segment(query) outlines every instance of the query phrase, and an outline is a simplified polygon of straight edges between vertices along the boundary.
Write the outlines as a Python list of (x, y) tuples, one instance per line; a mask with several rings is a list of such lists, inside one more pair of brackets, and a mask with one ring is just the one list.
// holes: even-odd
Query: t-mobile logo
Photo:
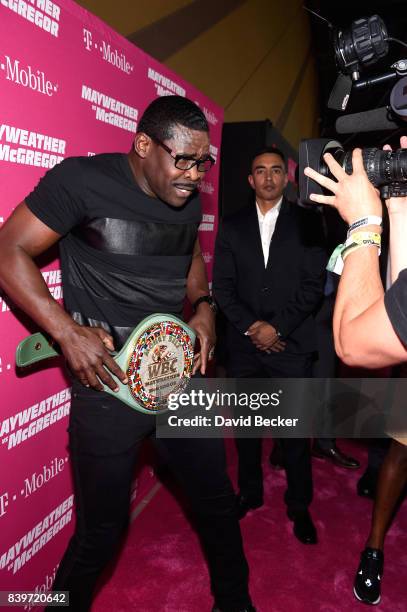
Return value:
[(83, 29), (83, 35), (85, 46), (88, 51), (90, 51), (92, 47), (92, 35), (90, 31), (84, 28)]
[(2, 517), (7, 512), (6, 509), (9, 503), (8, 498), (9, 497), (7, 492), (0, 496), (0, 517)]

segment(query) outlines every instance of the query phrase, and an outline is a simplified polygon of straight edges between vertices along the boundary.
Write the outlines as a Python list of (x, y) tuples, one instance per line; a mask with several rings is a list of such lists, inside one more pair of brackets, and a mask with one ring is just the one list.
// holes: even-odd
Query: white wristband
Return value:
[(359, 219), (351, 224), (349, 228), (347, 234), (348, 239), (352, 232), (364, 226), (369, 225), (375, 225), (382, 226), (382, 217), (377, 216), (373, 215), (369, 215), (369, 216)]

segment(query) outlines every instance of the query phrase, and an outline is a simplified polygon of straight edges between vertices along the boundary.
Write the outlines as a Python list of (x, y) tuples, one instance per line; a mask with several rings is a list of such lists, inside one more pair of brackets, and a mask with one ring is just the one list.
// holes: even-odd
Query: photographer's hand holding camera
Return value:
[[(399, 197), (386, 200), (390, 221), (390, 251), (392, 287), (385, 295), (379, 272), (378, 256), (380, 243), (369, 243), (346, 254), (335, 306), (334, 324), (335, 347), (340, 358), (347, 364), (375, 368), (407, 361), (407, 197)], [(311, 194), (310, 199), (318, 203), (334, 206), (342, 217), (350, 226), (362, 219), (373, 217), (375, 224), (359, 226), (354, 232), (366, 232), (371, 235), (382, 233), (376, 217), (382, 217), (382, 206), (378, 192), (369, 181), (363, 165), (361, 149), (353, 151), (353, 174), (348, 175), (328, 152), (323, 158), (337, 182), (308, 167), (303, 173), (334, 194), (330, 195)], [(407, 137), (402, 137), (400, 143), (402, 148), (407, 148)]]
[[(390, 223), (390, 259), (392, 287), (385, 293), (380, 279), (378, 258), (380, 238), (375, 241), (367, 236), (381, 233), (380, 219), (382, 212), (382, 205), (377, 191), (369, 181), (363, 165), (362, 152), (356, 148), (352, 157), (353, 174), (348, 175), (329, 153), (324, 159), (336, 181), (330, 179), (309, 168), (304, 171), (307, 176), (331, 191), (333, 195), (311, 195), (310, 199), (316, 202), (334, 206), (350, 227), (350, 242), (354, 232), (362, 231), (366, 242), (350, 248), (347, 254), (343, 250), (344, 267), (339, 286), (334, 315), (334, 332), (336, 349), (340, 358), (348, 364), (369, 367), (379, 367), (407, 361), (407, 197), (392, 197), (386, 200)], [(402, 491), (407, 481), (407, 437), (402, 434), (397, 439), (393, 439), (380, 471), (370, 532), (355, 577), (353, 590), (357, 599), (370, 604), (379, 604), (381, 597), (381, 579), (383, 572), (384, 558), (383, 551), (386, 532)], [(402, 137), (400, 143), (402, 148), (407, 148), (407, 137)]]

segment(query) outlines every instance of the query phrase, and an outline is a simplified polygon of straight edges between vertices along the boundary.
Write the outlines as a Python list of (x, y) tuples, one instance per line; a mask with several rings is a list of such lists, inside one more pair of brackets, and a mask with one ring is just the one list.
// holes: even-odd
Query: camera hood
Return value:
[(327, 175), (327, 171), (326, 166), (323, 162), (323, 155), (328, 152), (332, 154), (338, 151), (343, 151), (342, 145), (337, 141), (330, 139), (312, 139), (301, 141), (299, 149), (299, 199), (304, 204), (315, 204), (309, 197), (311, 193), (322, 194), (327, 194), (328, 192), (316, 182), (304, 175), (304, 168), (308, 166), (316, 170), (322, 174)]

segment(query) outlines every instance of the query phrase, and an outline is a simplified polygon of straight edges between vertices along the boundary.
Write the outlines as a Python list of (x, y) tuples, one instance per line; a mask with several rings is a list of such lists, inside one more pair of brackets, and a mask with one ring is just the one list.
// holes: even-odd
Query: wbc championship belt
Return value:
[[(104, 384), (104, 391), (119, 399), (134, 409), (147, 414), (155, 414), (166, 410), (169, 394), (180, 393), (186, 387), (192, 374), (195, 337), (194, 331), (180, 319), (172, 315), (162, 314), (153, 314), (145, 319), (133, 330), (122, 349), (117, 353), (111, 354), (118, 365), (127, 375), (128, 383), (124, 384), (118, 379), (119, 392), (114, 392)], [(20, 367), (26, 367), (42, 360), (60, 355), (43, 334), (38, 332), (20, 342), (16, 350), (16, 364)]]

